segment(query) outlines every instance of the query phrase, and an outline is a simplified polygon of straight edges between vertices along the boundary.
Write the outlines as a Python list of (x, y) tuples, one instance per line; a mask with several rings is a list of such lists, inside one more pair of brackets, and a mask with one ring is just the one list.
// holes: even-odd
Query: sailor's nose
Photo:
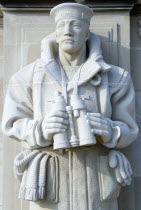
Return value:
[(72, 32), (70, 24), (66, 24), (64, 30), (64, 35), (68, 36), (72, 36)]

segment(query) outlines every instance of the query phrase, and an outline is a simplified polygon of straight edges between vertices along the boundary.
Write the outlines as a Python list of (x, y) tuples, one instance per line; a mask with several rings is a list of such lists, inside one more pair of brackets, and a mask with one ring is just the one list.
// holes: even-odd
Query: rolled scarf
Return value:
[[(50, 193), (52, 194), (53, 192), (54, 196), (53, 195), (52, 199), (53, 202), (57, 202), (56, 198), (56, 194), (58, 190), (58, 172), (54, 174), (55, 179), (53, 179), (52, 187), (48, 193), (47, 187), (49, 183), (47, 183), (50, 178), (50, 171), (52, 171), (52, 167), (55, 167), (58, 171), (58, 161), (53, 161), (53, 166), (50, 167), (50, 160), (54, 160), (54, 158), (57, 159), (57, 157), (52, 157), (49, 155), (38, 150), (33, 151), (29, 150), (25, 150), (27, 151), (23, 151), (15, 158), (14, 163), (14, 171), (16, 176), (20, 181), (21, 179), (21, 184), (19, 192), (19, 198), (25, 200), (35, 201), (41, 199), (45, 199), (50, 200)], [(54, 192), (54, 184), (56, 189)]]
[(17, 156), (14, 161), (14, 172), (17, 177), (20, 178), (20, 176), (22, 176), (24, 172), (26, 167), (29, 163), (36, 155), (40, 153), (40, 152), (41, 151), (37, 150), (31, 152), (30, 150), (27, 150), (23, 151), (19, 154)]

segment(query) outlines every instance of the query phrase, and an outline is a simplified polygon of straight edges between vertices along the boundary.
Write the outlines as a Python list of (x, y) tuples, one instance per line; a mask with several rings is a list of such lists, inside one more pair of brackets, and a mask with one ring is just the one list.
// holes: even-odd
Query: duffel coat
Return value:
[[(105, 116), (109, 121), (113, 129), (113, 133), (112, 140), (108, 143), (102, 144), (97, 135), (97, 144), (92, 146), (72, 148), (61, 154), (59, 151), (54, 151), (52, 146), (53, 142), (52, 139), (46, 140), (42, 137), (41, 126), (43, 118), (48, 115), (51, 111), (54, 98), (54, 94), (56, 90), (62, 91), (61, 83), (62, 77), (61, 71), (53, 53), (52, 46), (46, 37), (43, 43), (47, 45), (42, 53), (42, 58), (27, 66), (13, 75), (9, 83), (5, 101), (2, 128), (3, 132), (8, 136), (21, 141), (25, 147), (40, 149), (58, 157), (59, 167), (59, 176), (53, 176), (54, 186), (57, 178), (59, 184), (55, 189), (58, 194), (58, 202), (52, 202), (42, 201), (31, 204), (31, 210), (45, 209), (69, 210), (67, 209), (79, 210), (77, 209), (86, 210), (112, 210), (118, 209), (117, 204), (117, 198), (119, 193), (120, 187), (116, 180), (112, 170), (109, 168), (108, 159), (108, 152), (113, 148), (119, 149), (130, 145), (135, 139), (138, 133), (138, 129), (135, 120), (135, 116), (134, 91), (130, 75), (127, 71), (119, 67), (111, 65), (105, 63), (102, 57), (99, 41), (97, 36), (91, 33), (90, 39), (88, 42), (89, 54), (88, 58), (82, 67), (80, 76), (78, 82), (78, 88), (79, 94), (85, 101), (88, 112), (98, 112)], [(68, 82), (67, 88), (68, 102), (73, 90), (74, 84), (79, 76), (77, 71), (72, 80)], [(49, 193), (54, 193), (54, 190)]]

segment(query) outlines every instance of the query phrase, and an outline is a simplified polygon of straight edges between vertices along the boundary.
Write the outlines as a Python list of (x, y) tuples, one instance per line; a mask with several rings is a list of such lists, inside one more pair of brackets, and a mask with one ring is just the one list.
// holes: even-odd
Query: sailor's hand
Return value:
[(49, 116), (45, 117), (42, 123), (42, 134), (43, 136), (46, 140), (51, 139), (52, 136), (57, 133), (65, 132), (67, 128), (68, 122), (67, 118), (68, 116), (65, 112), (59, 111), (56, 111), (52, 112)]
[(133, 174), (131, 166), (127, 158), (120, 152), (116, 150), (111, 150), (108, 155), (109, 159), (109, 165), (113, 170), (114, 171), (117, 182), (124, 186), (129, 185), (131, 184), (132, 176)]
[(101, 114), (99, 113), (87, 113), (87, 114), (86, 118), (88, 123), (90, 124), (92, 128), (92, 132), (97, 135), (101, 136), (102, 142), (102, 143), (106, 143), (111, 141), (112, 135), (112, 128), (109, 121)]

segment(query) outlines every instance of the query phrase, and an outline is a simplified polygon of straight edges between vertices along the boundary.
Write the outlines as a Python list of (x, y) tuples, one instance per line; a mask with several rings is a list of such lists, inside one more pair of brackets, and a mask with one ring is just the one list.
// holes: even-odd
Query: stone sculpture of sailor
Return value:
[(5, 102), (2, 126), (3, 132), (7, 135), (22, 142), (23, 146), (26, 150), (19, 154), (16, 158), (14, 164), (15, 173), (21, 180), (21, 185), (19, 196), (22, 199), (33, 201), (30, 205), (30, 210), (52, 209), (61, 210), (89, 210), (114, 210), (118, 209), (117, 200), (121, 186), (129, 185), (131, 181), (132, 170), (129, 161), (117, 149), (123, 148), (131, 144), (137, 136), (138, 130), (135, 120), (134, 91), (129, 73), (122, 68), (111, 65), (104, 62), (102, 55), (99, 37), (89, 31), (90, 20), (93, 15), (93, 11), (88, 7), (81, 4), (73, 3), (66, 3), (55, 6), (51, 11), (51, 16), (55, 19), (56, 28), (55, 33), (48, 36), (42, 41), (42, 49), (41, 58), (25, 67), (21, 70), (13, 75), (9, 83), (8, 89)]

